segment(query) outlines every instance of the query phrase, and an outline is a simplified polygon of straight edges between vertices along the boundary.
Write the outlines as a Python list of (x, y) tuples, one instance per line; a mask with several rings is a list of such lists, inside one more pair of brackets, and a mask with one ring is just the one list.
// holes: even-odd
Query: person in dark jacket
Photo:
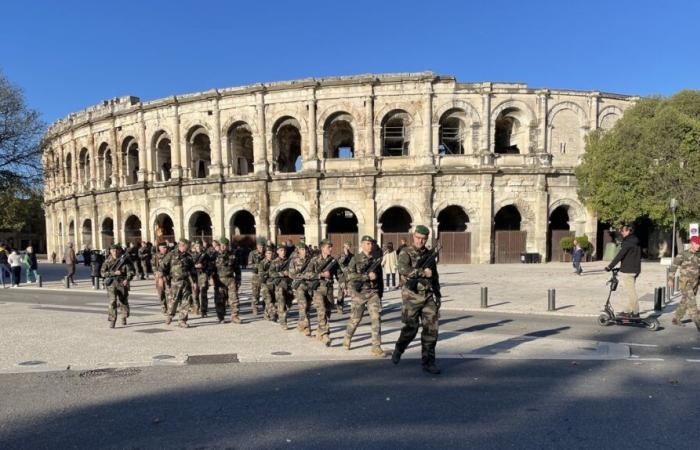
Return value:
[(620, 315), (625, 316), (639, 317), (639, 303), (635, 286), (636, 280), (641, 271), (641, 249), (639, 244), (639, 240), (633, 233), (632, 227), (627, 225), (622, 227), (621, 232), (623, 239), (620, 251), (605, 269), (608, 272), (620, 262), (620, 271), (619, 276), (626, 295), (627, 300)]
[(574, 246), (572, 252), (572, 260), (574, 269), (574, 273), (581, 276), (582, 270), (581, 263), (585, 255), (584, 251), (577, 240), (574, 240), (573, 243)]

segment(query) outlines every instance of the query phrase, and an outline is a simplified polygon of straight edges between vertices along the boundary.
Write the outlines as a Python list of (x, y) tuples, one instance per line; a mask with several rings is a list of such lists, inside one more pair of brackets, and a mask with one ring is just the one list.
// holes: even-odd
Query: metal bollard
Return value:
[(488, 287), (481, 287), (481, 308), (487, 308), (488, 306)]
[(556, 294), (555, 289), (548, 289), (548, 311), (555, 311), (556, 309)]
[(654, 291), (654, 310), (658, 312), (662, 310), (663, 294), (663, 288), (661, 287), (656, 287)]
[(41, 275), (37, 275), (36, 280), (37, 283), (39, 288), (43, 287), (43, 283)]
[(71, 288), (70, 287), (70, 281), (68, 277), (69, 276), (65, 276), (63, 280), (64, 280), (64, 287), (67, 289)]
[(95, 276), (91, 277), (93, 290), (97, 290), (98, 289), (97, 282), (97, 277), (93, 277)]

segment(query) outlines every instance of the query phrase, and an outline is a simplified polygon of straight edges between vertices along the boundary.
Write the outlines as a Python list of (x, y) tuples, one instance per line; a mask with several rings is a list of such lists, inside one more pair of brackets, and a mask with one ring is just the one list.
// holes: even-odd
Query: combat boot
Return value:
[(206, 318), (208, 317), (208, 313), (206, 312), (202, 312), (201, 316), (202, 318)]
[(342, 345), (345, 350), (349, 351), (351, 348), (351, 338), (347, 336), (345, 336), (343, 340), (343, 344)]
[(435, 375), (440, 374), (441, 370), (436, 366), (434, 362), (428, 362), (430, 363), (423, 364), (423, 370), (428, 373)]
[(320, 340), (326, 347), (330, 347), (332, 344), (332, 340), (329, 336), (325, 335), (323, 335)]
[(371, 350), (371, 354), (378, 357), (384, 357), (385, 355), (385, 353), (381, 347), (373, 347)]
[(303, 332), (304, 328), (303, 324), (300, 322), (298, 322), (296, 327), (298, 331)]
[(241, 320), (238, 315), (232, 315), (231, 318), (231, 323), (234, 324), (240, 324), (242, 323)]
[(309, 337), (311, 336), (311, 332), (309, 328), (307, 327), (305, 327), (302, 331), (302, 332), (305, 336)]
[(288, 328), (288, 326), (286, 320), (285, 321), (281, 321), (281, 319), (279, 323), (281, 328), (286, 331)]
[(393, 364), (397, 364), (400, 362), (402, 354), (398, 349), (394, 349), (393, 354), (392, 352), (391, 360)]
[(122, 316), (121, 321), (122, 326), (126, 326), (127, 324), (127, 318)]
[(184, 328), (188, 328), (191, 326), (185, 321), (179, 321), (178, 326), (179, 327)]
[(109, 323), (109, 327), (111, 328), (115, 328), (116, 319), (112, 320), (110, 320)]
[(683, 324), (681, 320), (674, 316), (672, 319), (672, 324), (678, 326), (683, 327), (686, 325), (684, 324)]
[(172, 322), (172, 316), (168, 315), (166, 317), (165, 323), (166, 325), (170, 325)]

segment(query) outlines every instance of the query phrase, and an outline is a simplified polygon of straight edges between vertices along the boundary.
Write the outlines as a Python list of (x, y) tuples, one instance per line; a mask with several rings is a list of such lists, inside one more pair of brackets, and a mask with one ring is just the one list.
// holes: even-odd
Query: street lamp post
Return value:
[(672, 198), (670, 202), (670, 208), (672, 212), (673, 216), (673, 220), (672, 249), (672, 255), (671, 253), (672, 260), (675, 256), (675, 248), (676, 226), (676, 211), (679, 205), (679, 204), (677, 200), (678, 199)]

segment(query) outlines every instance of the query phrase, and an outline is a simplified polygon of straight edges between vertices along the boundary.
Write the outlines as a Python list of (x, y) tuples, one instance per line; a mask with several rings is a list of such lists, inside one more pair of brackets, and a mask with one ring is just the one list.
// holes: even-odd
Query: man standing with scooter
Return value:
[(682, 321), (687, 311), (700, 333), (700, 316), (697, 306), (696, 301), (700, 272), (700, 237), (694, 235), (690, 240), (690, 248), (675, 257), (670, 267), (668, 278), (668, 289), (672, 292), (676, 272), (680, 267), (679, 281), (682, 298), (672, 320), (673, 325), (684, 326)]
[(641, 271), (641, 249), (639, 245), (639, 240), (633, 233), (632, 226), (626, 225), (621, 228), (621, 232), (623, 239), (620, 251), (605, 269), (608, 272), (620, 262), (620, 271), (619, 276), (623, 286), (627, 300), (622, 312), (617, 315), (621, 317), (626, 317), (639, 318), (639, 303), (636, 291), (636, 280)]

